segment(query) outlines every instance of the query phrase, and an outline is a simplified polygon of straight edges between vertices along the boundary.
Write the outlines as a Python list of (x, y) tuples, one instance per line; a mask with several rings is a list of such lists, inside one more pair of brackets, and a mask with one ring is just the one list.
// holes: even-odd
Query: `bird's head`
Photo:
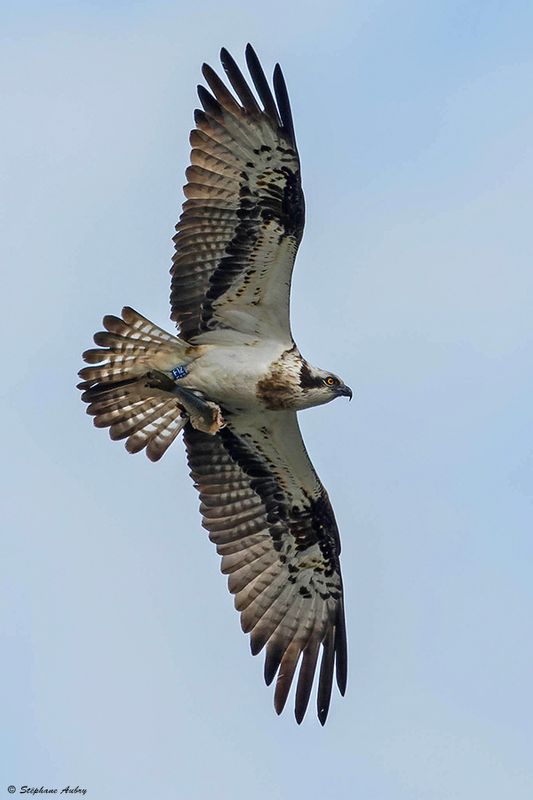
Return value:
[(313, 406), (327, 403), (340, 396), (347, 397), (351, 400), (353, 394), (351, 388), (346, 385), (339, 377), (332, 373), (312, 366), (304, 362), (300, 370), (300, 385), (305, 401), (305, 406)]

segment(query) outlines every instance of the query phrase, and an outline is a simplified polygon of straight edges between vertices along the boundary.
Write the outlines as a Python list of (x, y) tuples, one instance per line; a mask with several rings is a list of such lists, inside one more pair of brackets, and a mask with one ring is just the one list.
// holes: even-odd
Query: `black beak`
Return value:
[(353, 395), (351, 388), (344, 384), (342, 384), (338, 387), (337, 391), (337, 395), (340, 396), (344, 396), (348, 397), (351, 402)]

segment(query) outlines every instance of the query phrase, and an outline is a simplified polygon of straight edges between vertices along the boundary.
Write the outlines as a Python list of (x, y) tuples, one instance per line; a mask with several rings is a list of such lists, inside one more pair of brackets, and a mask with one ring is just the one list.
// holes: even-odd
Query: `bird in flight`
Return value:
[(317, 695), (317, 718), (325, 724), (335, 675), (341, 695), (346, 691), (347, 655), (339, 533), (329, 498), (308, 456), (297, 422), (297, 412), (353, 393), (337, 375), (315, 367), (302, 357), (291, 335), (289, 309), (292, 270), (304, 227), (304, 202), (293, 122), (285, 81), (278, 64), (273, 71), (273, 94), (254, 49), (248, 44), (245, 57), (255, 93), (230, 54), (223, 48), (220, 58), (229, 86), (205, 63), (202, 69), (206, 85), (197, 87), (202, 109), (195, 112), (195, 127), (191, 134), (191, 163), (186, 172), (185, 201), (176, 230), (171, 282), (171, 319), (177, 323), (179, 335), (169, 334), (129, 307), (103, 318), (104, 330), (94, 335), (96, 347), (82, 353), (87, 366), (80, 371), (82, 398), (97, 427), (108, 427), (112, 440), (123, 439), (130, 454), (145, 449), (149, 460), (158, 461), (182, 430), (192, 478), (199, 493), (203, 523), (222, 558), (221, 564), (254, 655), (266, 648), (264, 675), (268, 686), (276, 678), (274, 704), (277, 714), (283, 710), (296, 672), (295, 717), (300, 724), (307, 709), (320, 655)]

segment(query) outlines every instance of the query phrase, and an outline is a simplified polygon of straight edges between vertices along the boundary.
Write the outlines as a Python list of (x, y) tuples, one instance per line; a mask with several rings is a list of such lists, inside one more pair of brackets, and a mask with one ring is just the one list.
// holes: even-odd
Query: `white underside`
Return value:
[(206, 344), (201, 347), (202, 353), (187, 365), (188, 375), (176, 382), (181, 386), (197, 390), (213, 401), (231, 410), (254, 410), (258, 408), (257, 383), (267, 375), (272, 362), (277, 361), (286, 348), (283, 343), (272, 341), (259, 341), (246, 337), (241, 341), (235, 341), (235, 337), (230, 337), (234, 340), (219, 344)]

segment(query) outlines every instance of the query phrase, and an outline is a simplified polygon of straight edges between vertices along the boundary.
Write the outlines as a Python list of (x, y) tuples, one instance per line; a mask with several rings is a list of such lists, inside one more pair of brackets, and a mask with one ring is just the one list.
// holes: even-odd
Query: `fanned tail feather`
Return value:
[(145, 448), (147, 456), (153, 461), (160, 459), (188, 421), (188, 416), (178, 398), (169, 394), (174, 384), (168, 373), (185, 359), (189, 345), (163, 330), (129, 307), (124, 307), (121, 318), (109, 314), (102, 319), (105, 330), (95, 334), (94, 341), (98, 347), (83, 352), (83, 359), (92, 366), (81, 369), (79, 375), (82, 380), (77, 387), (83, 391), (81, 399), (88, 404), (87, 413), (93, 416), (95, 427), (108, 427), (112, 439), (126, 439), (125, 445), (128, 452), (135, 453)]

